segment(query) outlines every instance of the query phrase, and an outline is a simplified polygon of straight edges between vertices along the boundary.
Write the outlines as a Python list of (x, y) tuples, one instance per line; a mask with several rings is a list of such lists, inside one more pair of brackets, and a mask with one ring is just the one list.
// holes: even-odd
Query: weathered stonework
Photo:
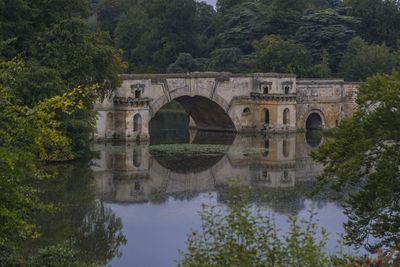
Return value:
[(174, 100), (180, 103), (185, 109), (199, 130), (220, 131), (248, 131), (289, 132), (307, 128), (333, 128), (345, 117), (352, 115), (355, 104), (354, 97), (356, 89), (356, 84), (347, 83), (339, 79), (313, 80), (297, 79), (295, 75), (268, 73), (242, 74), (220, 73), (192, 73), (188, 74), (139, 74), (123, 75), (123, 84), (110, 98), (96, 104), (95, 108), (98, 113), (96, 140), (114, 139), (119, 140), (134, 140), (138, 138), (145, 139), (149, 138), (149, 122), (164, 105)]

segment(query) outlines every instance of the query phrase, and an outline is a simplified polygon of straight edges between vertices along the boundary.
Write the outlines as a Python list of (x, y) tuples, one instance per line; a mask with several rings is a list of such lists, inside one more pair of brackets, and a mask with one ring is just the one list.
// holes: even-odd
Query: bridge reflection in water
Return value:
[[(99, 159), (94, 161), (94, 168), (97, 196), (107, 202), (123, 203), (164, 202), (169, 196), (180, 198), (191, 198), (202, 192), (217, 191), (226, 187), (230, 179), (234, 177), (240, 177), (241, 183), (251, 185), (264, 192), (280, 192), (285, 190), (296, 191), (302, 187), (309, 189), (309, 185), (321, 171), (321, 166), (312, 161), (309, 156), (310, 150), (324, 142), (320, 134), (295, 134), (275, 135), (270, 137), (209, 133), (191, 131), (184, 139), (180, 138), (180, 142), (193, 144), (194, 153), (169, 153), (154, 153), (152, 148), (163, 142), (154, 139), (155, 144), (137, 146), (133, 143), (126, 143), (117, 145), (107, 144), (99, 144), (94, 148), (102, 154)], [(209, 145), (203, 146), (198, 144), (218, 144), (219, 149), (214, 151), (215, 145)], [(200, 152), (196, 152), (196, 146), (203, 148)], [(171, 144), (172, 148), (181, 146)], [(191, 146), (184, 146), (182, 151)], [(208, 147), (213, 152), (208, 152)]]

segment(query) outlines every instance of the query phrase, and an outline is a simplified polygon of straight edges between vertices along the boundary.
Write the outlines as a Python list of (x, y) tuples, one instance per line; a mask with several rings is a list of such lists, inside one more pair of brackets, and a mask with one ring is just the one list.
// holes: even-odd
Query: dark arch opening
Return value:
[(290, 153), (289, 148), (289, 143), (288, 139), (284, 139), (286, 140), (283, 140), (282, 147), (282, 153), (285, 158), (288, 158)]
[(268, 85), (264, 85), (263, 89), (263, 93), (266, 94), (270, 93), (269, 92), (269, 86)]
[(265, 124), (269, 124), (270, 122), (270, 116), (269, 111), (268, 109), (264, 109), (264, 122)]
[(323, 120), (320, 114), (316, 113), (313, 113), (309, 115), (306, 122), (306, 128), (307, 130), (311, 130), (322, 129), (323, 127)]
[(283, 113), (283, 124), (286, 125), (290, 124), (290, 110), (287, 108), (286, 108)]
[(193, 119), (196, 124), (198, 130), (208, 131), (231, 132), (236, 132), (235, 126), (233, 122), (229, 116), (221, 106), (215, 102), (205, 97), (199, 96), (189, 97), (191, 96), (183, 96), (175, 99), (186, 111)]
[[(149, 123), (150, 141), (151, 144), (175, 144), (192, 143), (191, 138), (194, 128), (199, 131), (208, 132), (216, 132), (235, 133), (236, 131), (234, 124), (229, 116), (221, 106), (215, 102), (205, 97), (199, 96), (189, 97), (191, 96), (183, 96), (174, 99), (174, 100), (166, 104), (160, 109), (155, 114)], [(189, 126), (191, 130), (189, 132)]]
[(162, 144), (175, 144), (188, 143), (190, 139), (189, 126), (190, 118), (183, 107), (176, 101), (172, 101), (172, 102), (165, 104), (156, 114), (151, 120), (149, 124), (150, 142), (151, 145)]
[[(184, 110), (188, 118), (191, 117), (195, 123), (198, 130), (203, 131), (232, 132), (236, 132), (235, 126), (233, 122), (229, 116), (221, 106), (215, 102), (205, 97), (199, 96), (182, 96), (175, 99), (174, 98), (174, 102), (179, 104)], [(150, 132), (153, 130), (152, 121), (156, 119), (158, 114), (150, 121)]]

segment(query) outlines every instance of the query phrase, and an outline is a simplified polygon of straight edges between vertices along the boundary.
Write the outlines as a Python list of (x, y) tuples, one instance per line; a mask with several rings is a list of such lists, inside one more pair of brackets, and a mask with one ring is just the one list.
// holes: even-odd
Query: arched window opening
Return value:
[(243, 111), (243, 115), (245, 116), (246, 115), (250, 115), (251, 112), (249, 108), (245, 108)]
[(136, 89), (134, 93), (135, 99), (140, 99), (141, 97), (141, 91), (142, 90), (138, 89), (137, 90)]
[(269, 86), (268, 85), (264, 85), (263, 89), (263, 93), (266, 94), (270, 93), (269, 92)]
[(316, 113), (313, 113), (309, 115), (306, 122), (306, 129), (311, 130), (318, 129), (322, 129), (323, 127), (323, 120), (320, 114)]
[(269, 124), (270, 122), (270, 118), (269, 111), (270, 110), (266, 109), (264, 111), (264, 122), (265, 124)]
[(261, 93), (266, 94), (270, 93), (269, 92), (271, 87), (271, 83), (266, 82), (262, 82), (261, 84), (260, 82), (259, 88)]
[(288, 140), (283, 140), (282, 149), (282, 153), (285, 158), (288, 158), (290, 153), (289, 152), (289, 144)]
[(133, 130), (135, 133), (139, 133), (140, 134), (142, 126), (142, 120), (140, 114), (136, 114), (134, 117)]
[(289, 94), (290, 90), (290, 86), (288, 85), (287, 84), (284, 88), (284, 90), (285, 94)]
[(271, 180), (267, 170), (263, 171), (262, 172), (262, 176), (261, 180), (264, 182), (269, 183), (271, 183)]
[(284, 110), (283, 115), (283, 124), (286, 125), (290, 124), (290, 111), (288, 108)]

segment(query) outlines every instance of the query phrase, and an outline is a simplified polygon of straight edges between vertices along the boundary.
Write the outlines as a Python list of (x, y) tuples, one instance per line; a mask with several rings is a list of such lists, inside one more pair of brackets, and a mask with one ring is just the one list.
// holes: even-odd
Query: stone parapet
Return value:
[(201, 130), (223, 131), (281, 132), (290, 132), (309, 127), (314, 128), (329, 128), (336, 127), (343, 118), (350, 116), (354, 110), (358, 84), (352, 83), (347, 83), (342, 79), (298, 79), (292, 74), (266, 73), (252, 73), (242, 74), (223, 72), (196, 72), (192, 73), (164, 74), (121, 74), (123, 82), (111, 98), (95, 104), (95, 109), (98, 113), (96, 139), (136, 140), (137, 138), (148, 139), (149, 135), (149, 123), (163, 106), (172, 101), (179, 102), (191, 118), (191, 126)]

